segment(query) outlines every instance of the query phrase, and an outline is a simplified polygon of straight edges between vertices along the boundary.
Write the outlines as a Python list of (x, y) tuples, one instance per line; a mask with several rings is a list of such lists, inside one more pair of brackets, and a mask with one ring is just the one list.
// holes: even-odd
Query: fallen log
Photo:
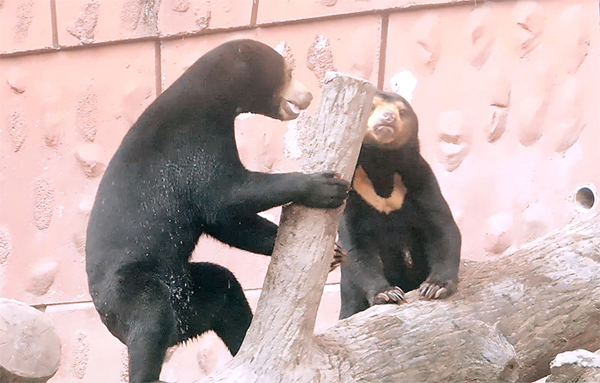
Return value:
[[(400, 306), (377, 306), (341, 322), (316, 337), (325, 352), (334, 355), (340, 369), (349, 371), (352, 381), (361, 382), (389, 381), (394, 382), (412, 382), (509, 381), (530, 382), (548, 374), (551, 360), (559, 353), (579, 348), (593, 350), (600, 348), (600, 213), (592, 216), (527, 245), (514, 253), (486, 262), (463, 262), (460, 275), (459, 292), (444, 301), (421, 301), (414, 292), (407, 294), (408, 303)], [(506, 340), (509, 345), (489, 342), (497, 335)], [(513, 348), (517, 359), (512, 359), (508, 348)]]

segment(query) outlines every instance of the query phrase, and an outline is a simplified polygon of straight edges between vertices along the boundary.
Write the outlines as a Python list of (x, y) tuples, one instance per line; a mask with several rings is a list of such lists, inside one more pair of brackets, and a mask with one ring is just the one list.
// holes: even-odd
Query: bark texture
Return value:
[(596, 213), (555, 233), (533, 242), (513, 253), (493, 261), (475, 264), (464, 268), (460, 290), (451, 302), (461, 315), (469, 316), (496, 326), (515, 348), (521, 365), (520, 381), (531, 381), (548, 374), (550, 361), (559, 353), (580, 348), (592, 351), (600, 348), (600, 214)]

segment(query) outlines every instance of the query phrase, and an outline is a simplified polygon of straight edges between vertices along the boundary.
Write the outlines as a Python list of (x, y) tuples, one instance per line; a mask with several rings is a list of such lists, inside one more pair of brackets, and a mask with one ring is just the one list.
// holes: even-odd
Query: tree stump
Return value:
[(41, 312), (23, 303), (14, 300), (0, 299), (0, 383), (35, 383), (48, 381), (57, 371), (60, 363), (61, 351), (61, 342), (54, 328)]

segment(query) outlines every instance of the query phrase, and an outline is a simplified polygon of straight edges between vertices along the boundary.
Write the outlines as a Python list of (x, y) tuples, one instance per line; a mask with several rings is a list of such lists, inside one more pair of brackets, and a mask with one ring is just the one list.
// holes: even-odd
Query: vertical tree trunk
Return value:
[[(333, 210), (313, 209), (295, 205), (284, 206), (277, 240), (254, 319), (239, 352), (231, 362), (204, 382), (253, 382), (284, 381), (288, 383), (297, 382), (315, 382), (332, 380), (327, 376), (338, 374), (328, 361), (328, 356), (317, 346), (313, 335), (317, 311), (327, 276), (341, 208)], [(302, 170), (309, 172), (334, 171), (350, 182), (361, 146), (376, 87), (367, 81), (335, 73), (329, 73), (322, 89), (320, 103), (309, 133), (312, 139), (306, 140), (308, 147), (302, 149), (308, 154)]]

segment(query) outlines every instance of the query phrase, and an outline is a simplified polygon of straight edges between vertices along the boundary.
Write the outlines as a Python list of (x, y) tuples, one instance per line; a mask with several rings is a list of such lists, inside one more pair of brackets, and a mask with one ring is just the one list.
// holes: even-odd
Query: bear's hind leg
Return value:
[(161, 371), (166, 351), (169, 346), (166, 341), (164, 331), (160, 330), (160, 325), (157, 323), (151, 325), (146, 324), (142, 325), (130, 335), (127, 346), (129, 359), (129, 383), (146, 382), (157, 382)]
[(234, 357), (240, 347), (252, 320), (253, 315), (242, 288), (232, 272), (224, 267), (215, 264), (204, 262), (190, 263), (193, 285), (192, 301), (194, 318), (189, 318), (190, 333), (188, 334), (190, 338), (201, 334), (212, 329), (221, 339)]
[(213, 329), (217, 335), (221, 338), (233, 356), (235, 356), (239, 350), (252, 320), (252, 313), (248, 304), (243, 305), (235, 303), (235, 300), (231, 300), (226, 307), (224, 307), (222, 311), (223, 315), (218, 322), (213, 325)]
[(177, 343), (177, 329), (176, 314), (171, 303), (169, 288), (153, 274), (144, 272), (121, 279), (122, 285), (118, 287), (119, 294), (115, 302), (122, 310), (115, 311), (116, 316), (122, 321), (125, 335), (123, 340), (128, 349), (129, 363), (129, 381), (133, 383), (158, 381), (167, 348)]
[(411, 249), (411, 255), (415, 263), (414, 268), (416, 282), (422, 281), (419, 287), (420, 295), (428, 299), (444, 299), (451, 295), (457, 290), (460, 244), (452, 244), (453, 240), (448, 240), (447, 237), (441, 236), (437, 238), (433, 238), (429, 235), (421, 233), (414, 236), (414, 244)]
[(342, 263), (341, 274), (340, 292), (341, 298), (341, 305), (339, 319), (344, 319), (358, 312), (365, 310), (369, 307), (369, 303), (364, 292), (357, 286), (353, 283), (352, 278), (348, 276), (350, 272), (346, 266)]

